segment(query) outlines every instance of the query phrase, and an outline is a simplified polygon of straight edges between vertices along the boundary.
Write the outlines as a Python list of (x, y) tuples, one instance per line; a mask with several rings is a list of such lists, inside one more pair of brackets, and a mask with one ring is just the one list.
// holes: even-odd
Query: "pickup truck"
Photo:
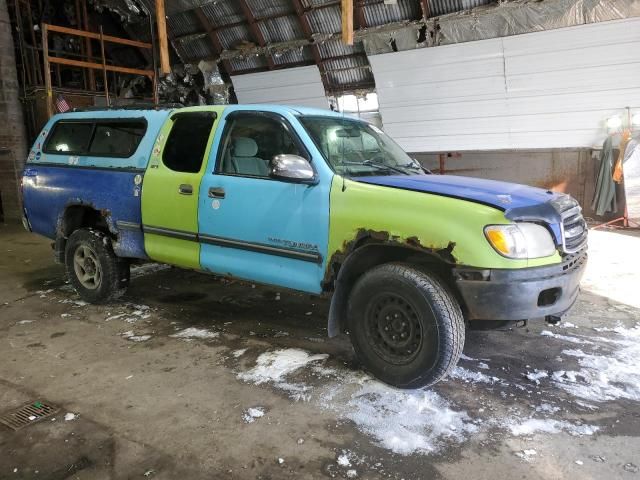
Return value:
[(132, 261), (152, 261), (330, 297), (328, 336), (348, 332), (356, 354), (366, 369), (383, 381), (401, 388), (417, 388), (438, 382), (455, 366), (463, 348), (466, 326), (495, 326), (514, 321), (544, 318), (555, 322), (575, 302), (586, 261), (587, 228), (578, 203), (568, 195), (516, 184), (457, 176), (429, 174), (377, 126), (330, 111), (270, 105), (230, 105), (151, 110), (114, 109), (68, 113), (52, 116), (30, 150), (22, 182), (25, 228), (52, 239), (56, 259), (65, 264), (71, 283), (83, 300), (96, 303), (113, 301), (125, 293), (129, 280), (129, 268)]

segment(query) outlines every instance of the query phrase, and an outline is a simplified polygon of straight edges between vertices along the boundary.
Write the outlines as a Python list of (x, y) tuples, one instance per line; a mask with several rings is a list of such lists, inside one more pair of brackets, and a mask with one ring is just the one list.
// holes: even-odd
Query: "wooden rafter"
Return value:
[(155, 0), (156, 17), (157, 29), (157, 33), (159, 44), (160, 70), (163, 74), (167, 74), (171, 72), (170, 60), (168, 46), (168, 40), (166, 24), (166, 17), (164, 0)]
[(354, 41), (354, 0), (342, 0), (341, 7), (342, 31), (342, 41), (346, 44), (353, 45)]
[[(222, 45), (217, 31), (206, 16), (204, 12), (201, 7), (195, 9), (195, 13), (197, 18), (200, 23), (202, 28), (204, 28), (211, 42), (215, 52), (218, 57), (219, 57), (224, 49)], [(232, 66), (229, 60), (223, 60), (222, 62), (225, 69), (229, 75), (234, 73)]]
[[(261, 30), (249, 6), (245, 0), (237, 0), (241, 8), (246, 19), (251, 33), (254, 38), (262, 48), (267, 44)], [(275, 65), (273, 59), (271, 55), (265, 55), (266, 57), (267, 63), (270, 70), (274, 69)]]
[(420, 0), (420, 4), (423, 16), (423, 18), (426, 22), (430, 17), (430, 9), (429, 0)]
[[(332, 86), (326, 72), (321, 54), (318, 45), (312, 42), (310, 46), (313, 58), (315, 63), (318, 67), (325, 91), (330, 92), (332, 91)], [(309, 41), (313, 41), (313, 32), (303, 6), (300, 0), (292, 0), (293, 5), (304, 33), (306, 37)]]

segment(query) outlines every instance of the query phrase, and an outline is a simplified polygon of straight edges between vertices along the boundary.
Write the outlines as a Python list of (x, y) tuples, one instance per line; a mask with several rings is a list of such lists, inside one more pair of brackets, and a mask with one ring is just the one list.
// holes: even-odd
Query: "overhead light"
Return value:
[(637, 113), (633, 115), (632, 120), (632, 125), (635, 126), (640, 126), (640, 113)]
[(609, 118), (608, 118), (606, 122), (607, 127), (610, 129), (618, 129), (622, 124), (622, 120), (620, 116), (613, 116)]

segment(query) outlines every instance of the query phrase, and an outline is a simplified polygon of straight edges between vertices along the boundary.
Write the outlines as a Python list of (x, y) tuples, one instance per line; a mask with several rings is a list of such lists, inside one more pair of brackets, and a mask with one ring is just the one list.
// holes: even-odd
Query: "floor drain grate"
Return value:
[(34, 423), (58, 412), (59, 408), (52, 405), (41, 402), (40, 401), (28, 404), (4, 415), (0, 416), (0, 423), (14, 430), (18, 430), (26, 426)]

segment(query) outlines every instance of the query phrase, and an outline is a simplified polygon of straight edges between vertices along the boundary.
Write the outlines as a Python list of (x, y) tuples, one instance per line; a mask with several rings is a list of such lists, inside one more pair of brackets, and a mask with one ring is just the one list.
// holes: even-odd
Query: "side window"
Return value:
[(97, 123), (93, 139), (89, 151), (90, 154), (99, 156), (130, 157), (136, 150), (146, 131), (146, 126), (144, 122), (138, 121), (117, 121), (119, 122)]
[(269, 173), (269, 163), (274, 156), (281, 154), (288, 154), (303, 155), (286, 127), (280, 122), (275, 119), (257, 115), (255, 116), (242, 116), (233, 120), (225, 135), (224, 146), (220, 162), (218, 166), (218, 172), (247, 176), (268, 177)]
[(59, 153), (82, 154), (87, 151), (93, 130), (93, 122), (67, 122), (59, 121), (54, 127), (46, 142), (45, 153), (50, 153), (54, 154)]
[(164, 147), (162, 159), (164, 164), (170, 169), (179, 172), (196, 173), (200, 171), (211, 131), (216, 117), (209, 112), (185, 112), (177, 114), (173, 117), (173, 124)]

